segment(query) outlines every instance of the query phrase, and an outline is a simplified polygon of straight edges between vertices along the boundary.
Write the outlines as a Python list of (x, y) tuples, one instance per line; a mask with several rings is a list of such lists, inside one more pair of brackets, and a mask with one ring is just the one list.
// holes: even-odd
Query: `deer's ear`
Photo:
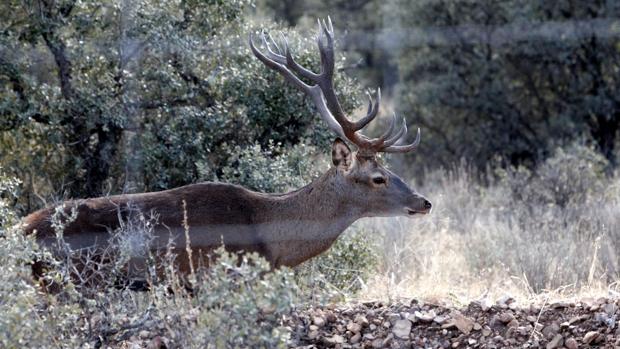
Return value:
[(334, 166), (340, 170), (348, 170), (351, 164), (352, 156), (351, 150), (345, 142), (341, 138), (336, 138), (332, 145), (332, 161)]

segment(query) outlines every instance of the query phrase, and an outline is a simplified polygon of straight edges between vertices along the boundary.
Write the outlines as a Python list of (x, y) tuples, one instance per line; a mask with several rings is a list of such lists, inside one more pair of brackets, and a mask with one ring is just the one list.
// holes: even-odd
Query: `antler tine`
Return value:
[(257, 49), (253, 42), (252, 36), (250, 33), (249, 40), (249, 44), (252, 51), (256, 57), (269, 67), (281, 73), (285, 78), (294, 85), (303, 91), (311, 95), (315, 94), (310, 86), (305, 83), (298, 78), (288, 69), (274, 57), (269, 57), (261, 51)]
[(391, 136), (393, 132), (394, 128), (396, 124), (397, 117), (395, 113), (394, 113), (391, 120), (390, 119), (390, 124), (388, 128), (378, 139), (379, 140), (382, 142), (387, 138)]
[[(297, 63), (293, 57), (286, 36), (280, 33), (281, 39), (279, 44), (270, 34), (262, 33), (263, 42), (266, 48), (265, 53), (255, 47), (251, 34), (249, 40), (252, 51), (264, 64), (282, 74), (284, 78), (311, 97), (320, 115), (328, 124), (330, 128), (340, 136), (354, 144), (366, 154), (372, 154), (376, 152), (405, 152), (415, 148), (419, 142), (419, 131), (415, 142), (406, 146), (394, 145), (408, 131), (403, 119), (403, 126), (395, 130), (397, 119), (396, 115), (392, 118), (389, 128), (381, 137), (371, 139), (358, 132), (376, 118), (380, 109), (381, 97), (381, 92), (378, 88), (375, 93), (375, 98), (369, 93), (368, 111), (364, 117), (354, 123), (345, 114), (335, 92), (333, 78), (335, 63), (333, 25), (330, 16), (326, 20), (318, 20), (318, 31), (317, 40), (321, 62), (321, 69), (319, 73), (315, 73)], [(316, 85), (309, 85), (300, 79), (300, 77), (310, 81)]]
[[(264, 31), (261, 32), (261, 37), (263, 44), (267, 49), (265, 56), (274, 61), (281, 64), (285, 64), (286, 60), (284, 56), (273, 51), (271, 47), (273, 45), (278, 52), (282, 52), (276, 42), (273, 38), (270, 33), (267, 33)], [(251, 36), (249, 40), (252, 40)]]
[(402, 126), (397, 133), (392, 136), (384, 141), (383, 147), (388, 147), (400, 140), (403, 135), (406, 134), (407, 130), (406, 120), (403, 117), (403, 122)]
[[(327, 123), (330, 128), (338, 135), (355, 143), (354, 140), (350, 139), (341, 124), (332, 114), (326, 104), (320, 88), (316, 85), (312, 86), (308, 85), (298, 78), (289, 68), (285, 63), (278, 62), (278, 56), (274, 53), (274, 57), (269, 56), (257, 48), (254, 44), (251, 33), (249, 36), (249, 44), (252, 51), (257, 58), (270, 68), (275, 70), (282, 74), (286, 80), (311, 97), (318, 110), (320, 115)], [(285, 41), (285, 49), (288, 50), (288, 46)]]
[(420, 130), (418, 127), (416, 138), (413, 143), (412, 143), (408, 145), (394, 145), (381, 149), (380, 151), (388, 153), (403, 153), (408, 152), (413, 150), (419, 145), (420, 141)]
[(284, 43), (284, 52), (286, 57), (285, 61), (287, 66), (292, 69), (303, 77), (308, 79), (316, 83), (320, 79), (320, 75), (313, 72), (297, 63), (292, 56), (289, 47), (288, 42), (285, 37), (283, 37)]
[[(321, 60), (321, 74), (331, 80), (332, 75), (333, 77), (335, 59), (334, 61), (333, 38), (332, 33), (328, 28), (324, 20), (322, 24), (318, 19), (319, 27), (319, 34), (317, 38)], [(322, 39), (324, 36), (326, 40), (326, 45)]]
[(381, 99), (381, 95), (380, 88), (378, 88), (375, 94), (375, 101), (374, 104), (371, 95), (367, 91), (368, 99), (369, 99), (367, 115), (361, 119), (354, 123), (353, 130), (360, 130), (373, 120), (378, 114)]

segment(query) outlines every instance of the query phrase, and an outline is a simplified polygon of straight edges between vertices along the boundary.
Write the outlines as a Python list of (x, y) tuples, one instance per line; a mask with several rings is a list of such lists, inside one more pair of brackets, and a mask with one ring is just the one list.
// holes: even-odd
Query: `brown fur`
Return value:
[[(251, 191), (235, 185), (206, 182), (159, 192), (132, 194), (69, 201), (64, 204), (67, 215), (74, 206), (77, 210), (77, 218), (64, 228), (64, 240), (74, 249), (89, 247), (105, 247), (110, 232), (118, 228), (122, 222), (129, 220), (136, 211), (146, 215), (153, 213), (158, 217), (151, 249), (162, 249), (171, 237), (176, 246), (178, 268), (183, 273), (189, 273), (189, 262), (185, 248), (183, 200), (186, 204), (187, 220), (194, 265), (208, 265), (207, 255), (223, 243), (228, 250), (235, 251), (256, 252), (265, 257), (273, 267), (285, 266), (295, 266), (327, 250), (348, 226), (361, 217), (407, 215), (405, 208), (426, 214), (430, 209), (423, 206), (426, 200), (408, 187), (397, 177), (382, 167), (376, 160), (343, 154), (342, 144), (336, 143), (338, 156), (353, 159), (347, 166), (341, 161), (315, 181), (300, 189), (286, 194), (266, 194)], [(36, 233), (37, 240), (43, 245), (51, 246), (57, 237), (50, 223), (54, 208), (46, 208), (33, 213), (24, 219), (26, 234)], [(378, 185), (372, 181), (377, 175), (385, 179), (386, 183)]]

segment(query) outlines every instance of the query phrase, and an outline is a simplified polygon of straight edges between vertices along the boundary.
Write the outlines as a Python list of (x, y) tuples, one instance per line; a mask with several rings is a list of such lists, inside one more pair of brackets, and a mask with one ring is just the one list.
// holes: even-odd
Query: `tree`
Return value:
[[(234, 168), (231, 152), (241, 152), (247, 148), (268, 149), (270, 144), (293, 145), (308, 141), (315, 145), (325, 145), (329, 134), (322, 124), (317, 124), (313, 109), (303, 96), (276, 77), (252, 57), (247, 48), (247, 36), (251, 29), (244, 16), (248, 1), (203, 1), (187, 0), (176, 2), (145, 1), (134, 3), (119, 1), (25, 1), (11, 0), (0, 4), (0, 43), (3, 48), (0, 52), (0, 164), (24, 181), (22, 210), (29, 211), (42, 204), (38, 197), (89, 197), (109, 193), (166, 189), (203, 179), (220, 179), (224, 168)], [(314, 42), (291, 35), (290, 39), (304, 64), (317, 65), (318, 55), (314, 50)], [(349, 79), (341, 78), (337, 87), (347, 94), (344, 99), (347, 110), (356, 107), (355, 86)], [(264, 156), (281, 156), (285, 149), (276, 147), (277, 153), (264, 152)]]
[(617, 72), (620, 67), (619, 39), (613, 29), (620, 12), (620, 6), (612, 2), (571, 1), (557, 2), (512, 0), (508, 1), (477, 0), (473, 1), (443, 1), (421, 2), (393, 1), (391, 11), (395, 23), (406, 29), (394, 39), (403, 43), (400, 58), (402, 88), (398, 105), (402, 112), (419, 116), (410, 120), (414, 124), (421, 123), (427, 134), (420, 150), (424, 159), (434, 158), (446, 166), (461, 158), (467, 158), (483, 171), (492, 159), (498, 157), (508, 164), (533, 164), (547, 155), (556, 145), (582, 137), (592, 139), (611, 163), (616, 164), (616, 146), (620, 117), (617, 93), (620, 82)]

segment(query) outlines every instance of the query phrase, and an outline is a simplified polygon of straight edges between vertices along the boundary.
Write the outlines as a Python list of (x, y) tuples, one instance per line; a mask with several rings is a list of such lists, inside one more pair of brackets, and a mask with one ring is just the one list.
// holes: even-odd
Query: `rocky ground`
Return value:
[(620, 301), (611, 299), (585, 300), (577, 302), (555, 302), (538, 306), (518, 307), (512, 298), (505, 297), (494, 304), (485, 301), (473, 302), (463, 309), (414, 301), (395, 304), (386, 304), (379, 302), (367, 302), (334, 307), (316, 308), (295, 315), (286, 321), (292, 332), (292, 346), (299, 348), (322, 348), (326, 347), (343, 348), (548, 348), (620, 348), (620, 331), (618, 320)]

